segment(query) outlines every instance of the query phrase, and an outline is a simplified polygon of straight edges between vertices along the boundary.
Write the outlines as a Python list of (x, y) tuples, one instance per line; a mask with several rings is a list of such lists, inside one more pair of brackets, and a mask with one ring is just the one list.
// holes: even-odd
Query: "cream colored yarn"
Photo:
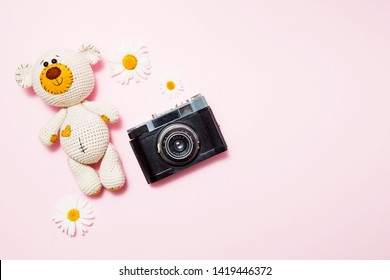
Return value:
[[(125, 184), (125, 177), (120, 160), (112, 144), (109, 143), (109, 131), (106, 123), (118, 122), (119, 116), (117, 109), (110, 105), (96, 102), (90, 102), (85, 100), (90, 94), (94, 87), (94, 75), (90, 64), (96, 64), (100, 59), (100, 52), (93, 45), (84, 45), (79, 52), (57, 49), (48, 52), (38, 59), (34, 66), (28, 65), (21, 65), (16, 72), (16, 81), (20, 86), (25, 88), (33, 86), (34, 90), (47, 104), (58, 107), (63, 107), (56, 114), (41, 130), (39, 134), (40, 141), (46, 146), (52, 145), (59, 138), (63, 149), (68, 156), (68, 164), (82, 192), (88, 195), (93, 195), (100, 192), (102, 185), (106, 188), (112, 190), (119, 190)], [(101, 159), (100, 174), (88, 164), (98, 163)]]

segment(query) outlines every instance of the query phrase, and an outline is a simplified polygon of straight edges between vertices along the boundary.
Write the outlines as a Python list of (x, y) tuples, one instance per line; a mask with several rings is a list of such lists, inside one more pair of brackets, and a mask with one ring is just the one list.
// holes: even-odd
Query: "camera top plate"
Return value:
[(153, 114), (152, 119), (141, 124), (135, 127), (128, 129), (127, 132), (130, 138), (133, 139), (142, 135), (142, 134), (150, 132), (168, 123), (181, 118), (204, 108), (209, 107), (204, 97), (200, 94), (199, 94), (192, 97), (174, 108), (160, 114)]

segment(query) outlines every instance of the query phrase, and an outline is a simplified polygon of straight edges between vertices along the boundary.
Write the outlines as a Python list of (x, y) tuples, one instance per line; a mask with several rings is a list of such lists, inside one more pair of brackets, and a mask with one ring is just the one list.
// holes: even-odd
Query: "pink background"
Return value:
[[(0, 230), (0, 259), (389, 259), (390, 252), (390, 1), (238, 1), (23, 1), (1, 0), (0, 11), (2, 104)], [(43, 52), (55, 47), (78, 48), (83, 42), (91, 42), (101, 49), (103, 61), (95, 68), (97, 87), (90, 99), (115, 104), (121, 113), (121, 122), (111, 127), (111, 138), (119, 153), (127, 176), (127, 187), (120, 193), (105, 192), (99, 197), (91, 199), (97, 219), (86, 236), (68, 237), (59, 231), (51, 220), (56, 204), (64, 195), (81, 195), (67, 166), (65, 153), (58, 147), (48, 150), (38, 142), (37, 132), (57, 111), (45, 105), (33, 92), (19, 88), (14, 79), (15, 69), (22, 63), (34, 63)], [(199, 92), (205, 95), (214, 112), (229, 146), (229, 152), (216, 157), (154, 187), (147, 185), (128, 142), (127, 129), (149, 119), (151, 114), (167, 110), (177, 103)], [(153, 74), (141, 83), (122, 86), (110, 78), (108, 56), (123, 41), (142, 43), (149, 48)], [(159, 78), (169, 72), (178, 73), (184, 81), (185, 93), (177, 100), (165, 99), (159, 92)]]

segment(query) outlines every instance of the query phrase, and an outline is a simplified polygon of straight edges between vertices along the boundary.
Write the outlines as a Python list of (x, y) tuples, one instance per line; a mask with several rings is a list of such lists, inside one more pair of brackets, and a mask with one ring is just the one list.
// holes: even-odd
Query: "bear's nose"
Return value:
[(46, 73), (46, 77), (51, 80), (53, 80), (57, 78), (61, 75), (61, 70), (57, 67), (53, 67), (49, 69)]

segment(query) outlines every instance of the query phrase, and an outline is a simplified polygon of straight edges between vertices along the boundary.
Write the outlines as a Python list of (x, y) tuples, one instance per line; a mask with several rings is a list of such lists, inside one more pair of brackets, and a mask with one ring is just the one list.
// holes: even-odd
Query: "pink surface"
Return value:
[[(0, 234), (0, 259), (302, 259), (390, 259), (390, 1), (380, 1), (89, 1), (24, 1), (1, 0), (0, 11), (2, 104)], [(70, 238), (60, 232), (51, 220), (55, 204), (66, 194), (76, 195), (80, 193), (66, 163), (66, 157), (61, 148), (47, 149), (40, 144), (37, 135), (40, 128), (52, 117), (56, 110), (47, 106), (32, 92), (19, 88), (14, 79), (15, 69), (22, 63), (33, 63), (43, 52), (54, 47), (78, 48), (83, 42), (91, 42), (101, 49), (103, 60), (95, 69), (97, 86), (91, 99), (115, 104), (120, 110), (121, 122), (111, 127), (111, 138), (119, 153), (127, 176), (126, 189), (119, 193), (104, 192), (102, 196), (92, 199), (97, 219), (85, 237)], [(212, 107), (229, 146), (229, 151), (155, 187), (147, 185), (129, 144), (125, 130), (199, 92), (203, 93)], [(148, 80), (126, 86), (118, 85), (110, 76), (108, 60), (111, 51), (123, 41), (144, 43), (149, 49), (153, 72)], [(159, 92), (159, 78), (169, 72), (179, 73), (184, 82), (185, 94), (177, 100), (166, 100)]]

